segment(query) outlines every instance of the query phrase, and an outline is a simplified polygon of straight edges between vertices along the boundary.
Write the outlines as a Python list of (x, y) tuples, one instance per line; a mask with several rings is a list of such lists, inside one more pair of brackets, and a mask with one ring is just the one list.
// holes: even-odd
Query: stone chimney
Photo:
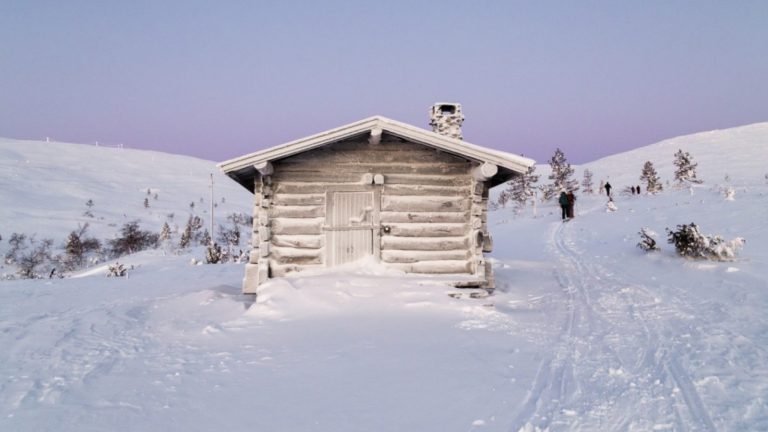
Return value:
[(461, 128), (464, 119), (460, 103), (436, 103), (431, 107), (430, 114), (430, 124), (434, 132), (457, 139), (463, 139)]

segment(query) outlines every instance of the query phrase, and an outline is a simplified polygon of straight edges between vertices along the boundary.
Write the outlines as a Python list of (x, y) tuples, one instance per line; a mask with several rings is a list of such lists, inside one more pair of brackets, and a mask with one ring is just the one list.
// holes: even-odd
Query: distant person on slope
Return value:
[(558, 201), (561, 207), (562, 213), (562, 220), (566, 220), (568, 217), (568, 198), (566, 193), (565, 190), (561, 190), (560, 196)]
[(611, 196), (610, 192), (611, 188), (611, 186), (609, 182), (606, 182), (605, 187), (604, 185), (606, 192), (607, 196)]
[(567, 215), (569, 219), (575, 218), (574, 217), (574, 207), (576, 199), (574, 194), (572, 190), (569, 190), (566, 196), (568, 204), (567, 209)]

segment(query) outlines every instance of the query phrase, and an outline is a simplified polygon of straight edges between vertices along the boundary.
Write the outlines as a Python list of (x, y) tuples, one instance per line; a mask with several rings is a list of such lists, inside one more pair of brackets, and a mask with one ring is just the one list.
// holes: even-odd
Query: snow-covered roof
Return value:
[(517, 155), (480, 146), (446, 136), (408, 124), (380, 116), (374, 116), (365, 119), (280, 145), (245, 155), (219, 163), (218, 167), (228, 175), (250, 189), (252, 186), (246, 184), (245, 179), (252, 176), (247, 173), (255, 175), (253, 166), (280, 159), (327, 145), (357, 135), (377, 130), (391, 134), (413, 142), (438, 149), (467, 159), (496, 165), (510, 177), (516, 173), (522, 173), (535, 164), (534, 160)]

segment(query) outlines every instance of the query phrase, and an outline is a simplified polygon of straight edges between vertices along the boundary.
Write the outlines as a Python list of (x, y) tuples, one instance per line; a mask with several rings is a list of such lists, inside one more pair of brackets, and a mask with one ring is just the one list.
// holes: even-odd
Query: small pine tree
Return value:
[(507, 183), (507, 187), (502, 193), (499, 198), (499, 204), (505, 207), (506, 203), (510, 201), (515, 202), (519, 209), (524, 208), (529, 201), (535, 196), (535, 185), (538, 181), (540, 176), (535, 173), (535, 166), (530, 166), (525, 173), (515, 176), (512, 180)]
[(92, 210), (94, 203), (92, 199), (88, 199), (85, 204), (87, 208), (87, 209), (83, 214), (83, 216), (89, 217), (93, 218), (94, 216)]
[(702, 183), (702, 181), (697, 178), (696, 170), (697, 164), (693, 163), (693, 157), (687, 152), (683, 152), (680, 148), (675, 155), (674, 165), (676, 166), (675, 179), (679, 185), (686, 183)]
[(221, 248), (216, 242), (206, 248), (206, 253), (205, 262), (208, 264), (214, 264), (218, 263), (223, 262), (224, 254)]
[(167, 241), (170, 239), (171, 235), (171, 231), (170, 227), (167, 222), (164, 222), (163, 226), (162, 226), (159, 238), (160, 241)]
[(663, 189), (661, 181), (651, 161), (646, 161), (643, 168), (641, 173), (640, 180), (646, 182), (646, 189), (648, 193), (654, 194), (659, 192)]
[(585, 169), (583, 173), (583, 179), (581, 184), (583, 193), (588, 194), (594, 194), (593, 183), (593, 174), (591, 170)]
[(575, 171), (568, 162), (563, 152), (558, 147), (550, 160), (549, 164), (551, 168), (551, 172), (548, 178), (554, 182), (547, 186), (548, 191), (543, 189), (545, 200), (551, 199), (559, 190), (564, 189), (574, 191), (578, 190), (578, 181), (570, 177), (574, 175)]
[(144, 198), (143, 204), (144, 208), (149, 208), (149, 200), (148, 198)]

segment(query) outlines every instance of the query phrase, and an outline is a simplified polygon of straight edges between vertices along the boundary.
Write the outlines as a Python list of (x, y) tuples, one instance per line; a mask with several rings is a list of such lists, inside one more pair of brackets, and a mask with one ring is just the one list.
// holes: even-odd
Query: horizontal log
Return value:
[(422, 261), (413, 263), (389, 264), (386, 266), (409, 273), (434, 274), (462, 274), (471, 273), (471, 264), (465, 260), (459, 260), (453, 261), (449, 260), (442, 261)]
[(272, 234), (277, 235), (285, 234), (292, 235), (317, 235), (322, 233), (322, 228), (325, 218), (311, 218), (301, 219), (279, 218), (274, 218), (271, 220)]
[(313, 218), (325, 216), (325, 205), (299, 206), (290, 206), (274, 205), (271, 209), (270, 214), (272, 218)]
[(461, 249), (459, 250), (451, 250), (425, 251), (411, 250), (407, 251), (397, 250), (385, 250), (381, 251), (381, 261), (388, 263), (413, 263), (421, 261), (465, 260), (467, 260), (471, 257), (471, 252)]
[(465, 174), (471, 172), (471, 166), (467, 163), (423, 162), (408, 161), (404, 162), (382, 162), (366, 159), (347, 163), (335, 161), (317, 160), (297, 162), (282, 162), (276, 165), (273, 179), (283, 178), (288, 175), (311, 175), (324, 176), (329, 174), (352, 173), (362, 174), (371, 172), (418, 174), (444, 174), (448, 175)]
[(437, 175), (415, 174), (385, 174), (385, 184), (401, 184), (424, 185), (434, 185), (443, 186), (447, 185), (460, 186), (469, 186), (472, 180), (470, 175), (461, 175), (449, 176)]
[(273, 203), (276, 205), (292, 206), (293, 205), (323, 205), (325, 202), (325, 195), (320, 193), (312, 194), (290, 194), (280, 193), (273, 196)]
[(471, 204), (469, 200), (464, 198), (448, 197), (424, 196), (420, 197), (402, 196), (382, 196), (381, 207), (381, 211), (401, 211), (440, 212), (445, 211), (450, 212), (465, 211), (469, 209)]
[(322, 250), (318, 249), (303, 249), (280, 247), (272, 247), (270, 258), (274, 260), (277, 264), (322, 264), (323, 261)]
[(363, 172), (339, 171), (335, 172), (297, 171), (279, 171), (274, 177), (276, 183), (283, 182), (325, 183), (332, 184), (338, 183), (361, 184), (371, 184), (370, 182), (366, 183), (364, 177), (369, 174), (373, 173), (368, 171)]
[(404, 237), (440, 237), (463, 236), (468, 234), (469, 230), (468, 225), (463, 223), (399, 223), (389, 225), (390, 229), (389, 235)]
[(465, 186), (448, 186), (438, 185), (440, 186), (415, 184), (416, 185), (388, 184), (385, 183), (382, 193), (382, 195), (389, 196), (426, 196), (469, 197), (469, 189)]
[(436, 237), (432, 238), (418, 237), (398, 237), (386, 235), (381, 237), (381, 250), (426, 250), (430, 251), (447, 250), (467, 250), (469, 246), (468, 237)]
[(384, 211), (380, 213), (380, 219), (383, 224), (402, 222), (425, 223), (463, 223), (469, 219), (469, 212), (396, 212)]
[(283, 181), (275, 185), (277, 193), (286, 194), (315, 194), (324, 193), (331, 189), (343, 190), (345, 187), (350, 188), (361, 188), (361, 190), (373, 190), (374, 186), (370, 185), (366, 189), (360, 182), (350, 182), (346, 183), (342, 182), (324, 183), (309, 181), (305, 182)]
[(270, 264), (270, 268), (272, 277), (284, 277), (292, 274), (301, 273), (302, 271), (322, 269), (325, 266), (316, 264), (314, 265), (281, 264), (276, 261), (272, 261)]
[(271, 241), (274, 246), (308, 249), (318, 249), (323, 247), (323, 243), (324, 235), (274, 235)]

